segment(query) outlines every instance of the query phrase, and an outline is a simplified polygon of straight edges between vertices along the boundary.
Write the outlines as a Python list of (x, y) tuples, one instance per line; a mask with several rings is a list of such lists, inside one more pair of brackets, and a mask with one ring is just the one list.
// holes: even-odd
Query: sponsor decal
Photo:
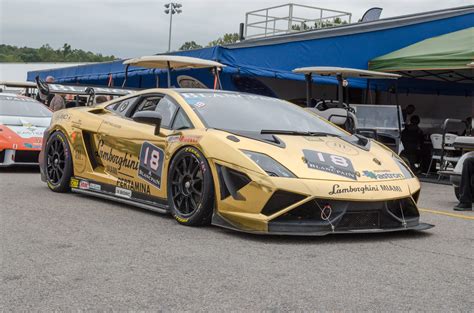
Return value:
[(338, 184), (334, 184), (331, 191), (327, 194), (332, 195), (348, 194), (355, 193), (364, 194), (368, 192), (378, 192), (382, 191), (397, 192), (404, 192), (400, 186), (384, 184), (375, 185), (371, 185), (351, 186), (341, 186)]
[(114, 164), (118, 166), (117, 170), (121, 171), (122, 167), (130, 169), (137, 170), (139, 165), (138, 161), (134, 160), (132, 155), (127, 152), (122, 156), (117, 153), (121, 152), (116, 151), (111, 147), (106, 145), (104, 141), (100, 139), (98, 147), (98, 151), (96, 152), (97, 156), (103, 160)]
[(81, 180), (79, 184), (79, 187), (80, 189), (89, 190), (90, 186), (89, 182), (85, 180)]
[(0, 94), (0, 99), (3, 100), (15, 101), (28, 102), (37, 102), (37, 101), (29, 97), (24, 96), (20, 95), (16, 96), (12, 96)]
[(381, 174), (379, 171), (371, 171), (365, 170), (362, 172), (363, 176), (373, 179), (378, 179), (382, 180), (387, 179), (397, 179), (404, 178), (404, 175), (399, 173), (393, 173), (384, 171), (383, 170)]
[(97, 191), (101, 191), (101, 185), (93, 183), (90, 183), (89, 185), (89, 189), (92, 190)]
[(179, 135), (175, 135), (173, 136), (169, 136), (166, 140), (170, 143), (178, 142), (187, 143), (196, 143), (200, 140), (201, 136), (187, 136)]
[(108, 125), (112, 127), (119, 128), (121, 128), (121, 125), (115, 123), (109, 122), (111, 121), (104, 120), (103, 123), (104, 124)]
[(355, 180), (357, 180), (357, 177), (353, 167), (352, 163), (349, 159), (342, 156), (330, 154), (322, 152), (304, 149), (303, 152), (306, 163), (308, 168), (323, 171)]
[(24, 143), (24, 145), (23, 143), (24, 147), (32, 149), (41, 149), (41, 145), (36, 144), (36, 145), (29, 143)]
[(79, 184), (79, 180), (75, 179), (76, 178), (71, 178), (70, 183), (70, 187), (73, 188), (78, 188)]
[(340, 153), (353, 156), (358, 155), (359, 153), (356, 149), (342, 142), (331, 141), (327, 141), (326, 144), (329, 148)]
[(202, 93), (197, 92), (193, 93), (181, 93), (181, 96), (185, 99), (188, 104), (196, 103), (196, 100), (191, 99), (197, 99), (197, 101), (204, 99), (227, 99), (231, 98), (235, 99), (258, 100), (266, 101), (271, 102), (277, 102), (282, 101), (276, 98), (250, 94), (243, 94), (228, 92), (208, 92)]
[(115, 189), (115, 195), (124, 198), (131, 198), (132, 196), (132, 192), (133, 191), (129, 190), (123, 188), (117, 187)]
[(139, 181), (135, 181), (128, 179), (122, 178), (118, 178), (117, 182), (117, 186), (123, 188), (133, 191), (148, 194), (150, 194), (150, 188), (148, 184)]
[(70, 120), (71, 117), (70, 114), (65, 111), (58, 111), (53, 115), (53, 119), (56, 121), (58, 121), (62, 120), (66, 121)]
[(29, 126), (30, 127), (18, 126), (7, 126), (15, 133), (22, 138), (28, 139), (31, 138), (38, 137), (42, 138), (45, 128), (41, 127)]
[(138, 176), (147, 182), (153, 185), (159, 189), (161, 188), (161, 182), (163, 166), (164, 158), (164, 151), (160, 148), (148, 142), (143, 142), (140, 153), (140, 161), (138, 169)]

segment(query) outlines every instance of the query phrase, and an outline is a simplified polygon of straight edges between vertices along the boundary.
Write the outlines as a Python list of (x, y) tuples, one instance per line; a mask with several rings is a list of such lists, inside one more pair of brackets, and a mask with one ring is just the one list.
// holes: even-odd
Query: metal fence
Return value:
[(271, 7), (253, 11), (246, 13), (244, 35), (246, 39), (260, 37), (265, 37), (313, 29), (337, 26), (343, 24), (351, 23), (352, 13), (310, 6), (294, 4), (288, 4)]

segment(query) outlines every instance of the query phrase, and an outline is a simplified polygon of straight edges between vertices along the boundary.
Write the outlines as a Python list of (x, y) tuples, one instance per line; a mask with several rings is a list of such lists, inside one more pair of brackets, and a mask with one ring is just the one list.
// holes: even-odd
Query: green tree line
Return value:
[[(239, 34), (237, 33), (226, 33), (221, 37), (208, 43), (206, 47), (214, 47), (212, 46), (231, 44), (237, 42), (239, 39)], [(203, 46), (199, 44), (194, 41), (188, 41), (190, 42), (186, 42), (178, 49), (181, 50), (189, 50), (202, 48), (205, 46)]]
[(20, 47), (2, 44), (0, 46), (0, 62), (97, 62), (110, 61), (116, 58), (113, 56), (105, 56), (88, 51), (86, 51), (79, 49), (72, 49), (69, 44), (65, 43), (61, 49), (53, 49), (48, 43), (38, 48)]

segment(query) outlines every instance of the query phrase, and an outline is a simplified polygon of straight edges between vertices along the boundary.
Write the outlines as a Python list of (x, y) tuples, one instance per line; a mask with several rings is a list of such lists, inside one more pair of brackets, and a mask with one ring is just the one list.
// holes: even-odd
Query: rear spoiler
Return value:
[(66, 94), (78, 96), (83, 96), (88, 98), (86, 105), (93, 105), (95, 97), (100, 95), (109, 96), (118, 96), (116, 97), (125, 96), (133, 93), (137, 90), (117, 88), (112, 88), (97, 86), (87, 86), (71, 85), (67, 85), (52, 83), (48, 83), (42, 80), (37, 76), (35, 79), (36, 83), (40, 96), (47, 96), (50, 94)]

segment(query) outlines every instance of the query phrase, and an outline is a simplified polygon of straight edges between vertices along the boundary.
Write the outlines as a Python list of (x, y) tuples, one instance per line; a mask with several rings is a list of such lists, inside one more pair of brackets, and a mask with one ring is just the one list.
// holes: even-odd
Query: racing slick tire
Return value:
[(193, 147), (185, 147), (176, 153), (170, 164), (167, 187), (168, 202), (171, 214), (180, 224), (191, 226), (198, 226), (210, 224), (211, 219), (214, 207), (215, 197), (214, 185), (212, 175), (209, 164), (201, 152), (197, 149)]
[(45, 161), (44, 170), (46, 177), (46, 181), (48, 186), (52, 191), (62, 193), (70, 191), (70, 182), (73, 172), (71, 151), (66, 137), (61, 131), (55, 131), (48, 139), (46, 145), (44, 154)]

